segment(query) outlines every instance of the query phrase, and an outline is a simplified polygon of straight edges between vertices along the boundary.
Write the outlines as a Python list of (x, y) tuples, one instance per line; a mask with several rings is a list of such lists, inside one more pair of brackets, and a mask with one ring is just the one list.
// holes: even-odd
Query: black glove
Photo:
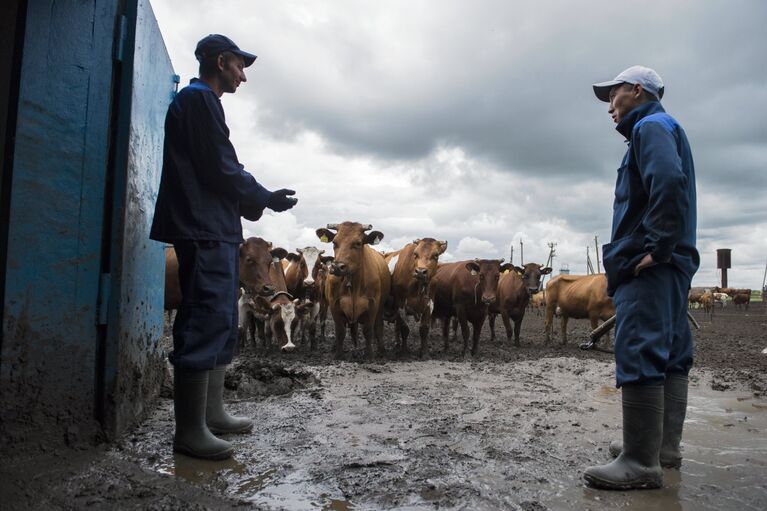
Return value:
[(262, 216), (264, 207), (257, 207), (250, 203), (246, 203), (240, 202), (240, 215), (248, 220), (253, 221), (257, 221)]
[(271, 196), (267, 202), (266, 206), (276, 212), (280, 212), (285, 211), (293, 207), (299, 199), (290, 197), (288, 197), (297, 193), (293, 190), (287, 189), (282, 189), (272, 192)]

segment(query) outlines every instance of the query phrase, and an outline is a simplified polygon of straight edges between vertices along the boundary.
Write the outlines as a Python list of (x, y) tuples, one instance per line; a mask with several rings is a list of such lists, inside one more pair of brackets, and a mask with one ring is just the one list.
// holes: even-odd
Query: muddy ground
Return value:
[(257, 426), (251, 434), (229, 438), (237, 445), (234, 459), (223, 462), (203, 462), (170, 452), (173, 429), (172, 402), (167, 391), (151, 417), (116, 444), (76, 451), (62, 450), (5, 461), (0, 471), (3, 509), (311, 509), (334, 510), (391, 509), (767, 509), (767, 354), (767, 313), (758, 305), (749, 311), (717, 310), (713, 320), (695, 310), (701, 329), (695, 332), (696, 366), (691, 374), (690, 406), (684, 437), (685, 460), (681, 471), (665, 471), (664, 490), (610, 493), (584, 488), (580, 479), (582, 468), (607, 460), (606, 445), (620, 434), (619, 394), (615, 391), (612, 355), (576, 348), (589, 329), (587, 321), (570, 321), (570, 344), (543, 345), (543, 318), (528, 314), (523, 324), (521, 348), (507, 344), (501, 322), (496, 323), (497, 340), (491, 343), (486, 324), (477, 357), (463, 357), (457, 340), (445, 354), (439, 328), (430, 335), (430, 355), (424, 360), (393, 355), (393, 330), (386, 326), (387, 357), (362, 362), (362, 340), (355, 350), (347, 337), (347, 360), (337, 362), (331, 354), (332, 325), (328, 327), (329, 337), (316, 354), (301, 346), (293, 355), (246, 345), (227, 375), (227, 396), (232, 410), (256, 418)]

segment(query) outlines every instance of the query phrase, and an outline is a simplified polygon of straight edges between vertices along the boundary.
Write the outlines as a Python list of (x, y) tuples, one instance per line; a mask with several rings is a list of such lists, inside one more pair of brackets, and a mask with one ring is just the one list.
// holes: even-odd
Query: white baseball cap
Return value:
[(644, 89), (660, 100), (664, 92), (664, 84), (657, 72), (650, 68), (639, 65), (635, 65), (626, 69), (616, 76), (613, 80), (592, 85), (596, 96), (600, 101), (609, 102), (609, 94), (611, 89), (616, 85), (624, 83), (633, 84), (640, 84)]

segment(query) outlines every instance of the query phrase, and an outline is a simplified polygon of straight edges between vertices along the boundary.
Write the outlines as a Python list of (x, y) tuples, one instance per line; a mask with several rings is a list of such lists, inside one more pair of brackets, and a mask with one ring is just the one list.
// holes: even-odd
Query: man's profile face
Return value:
[(642, 87), (639, 85), (634, 85), (625, 83), (616, 85), (612, 88), (609, 94), (609, 107), (608, 112), (611, 116), (616, 124), (620, 122), (628, 113), (641, 103), (642, 93)]
[(244, 57), (231, 53), (219, 56), (219, 69), (222, 88), (222, 92), (233, 93), (237, 90), (241, 82), (247, 82), (244, 70), (245, 66)]

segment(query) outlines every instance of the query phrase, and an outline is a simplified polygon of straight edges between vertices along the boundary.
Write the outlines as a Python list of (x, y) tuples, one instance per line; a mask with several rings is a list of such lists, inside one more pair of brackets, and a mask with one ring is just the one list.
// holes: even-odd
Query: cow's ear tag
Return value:
[(375, 245), (379, 244), (381, 240), (381, 239), (377, 237), (373, 239), (373, 243), (371, 244)]
[(471, 275), (475, 276), (479, 274), (478, 273), (476, 270), (471, 270)]
[(511, 271), (508, 269), (507, 269), (502, 273), (507, 274)]
[(323, 236), (319, 239), (324, 243), (330, 242), (327, 236), (325, 235), (321, 235)]

